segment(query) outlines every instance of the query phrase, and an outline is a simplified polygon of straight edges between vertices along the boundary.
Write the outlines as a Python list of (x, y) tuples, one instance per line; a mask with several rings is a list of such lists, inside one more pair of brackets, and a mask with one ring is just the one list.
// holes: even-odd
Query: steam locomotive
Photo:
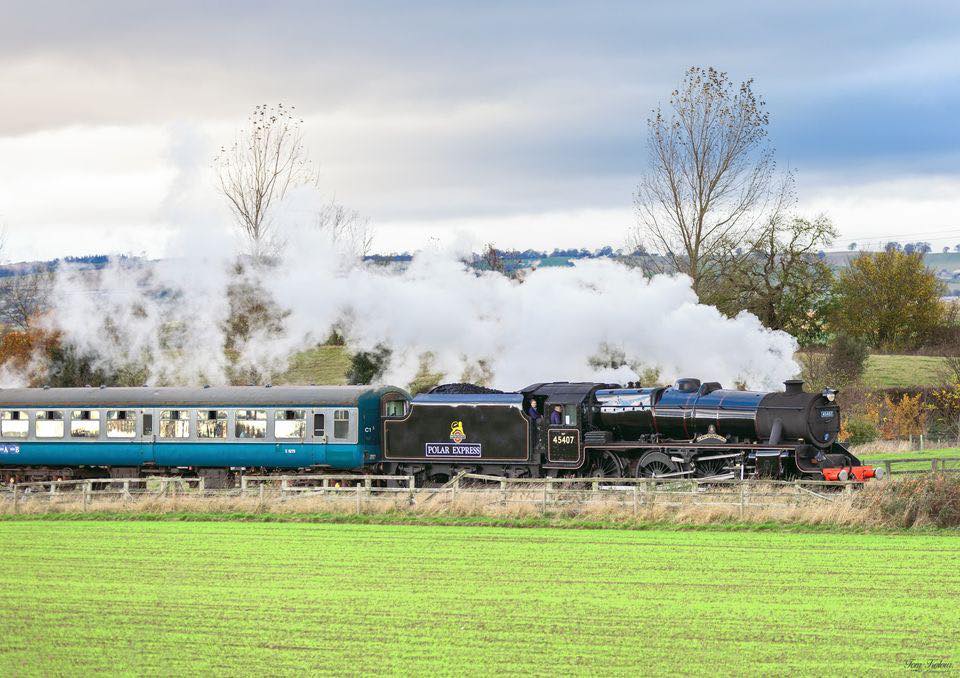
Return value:
[(513, 393), (491, 393), (465, 385), (442, 387), (413, 399), (403, 416), (384, 418), (383, 468), (389, 472), (425, 475), (436, 481), (462, 470), (521, 477), (580, 475), (589, 477), (750, 478), (864, 480), (881, 475), (883, 470), (865, 466), (839, 441), (840, 415), (832, 388), (818, 393), (805, 392), (801, 380), (786, 381), (784, 392), (757, 392), (723, 389), (719, 383), (686, 378), (668, 387), (647, 388), (591, 383), (537, 383)]
[(462, 470), (517, 478), (552, 476), (695, 478), (767, 478), (870, 479), (883, 471), (865, 466), (838, 441), (839, 414), (834, 391), (805, 392), (800, 381), (787, 381), (783, 392), (765, 393), (723, 389), (718, 383), (683, 378), (669, 387), (560, 382), (538, 383), (509, 394), (467, 384), (445, 385), (413, 398), (402, 389), (388, 386), (298, 387), (0, 389), (0, 472), (5, 481), (159, 474), (204, 476), (211, 487), (229, 485), (237, 474), (315, 472), (326, 469), (418, 476), (421, 483), (441, 482)]

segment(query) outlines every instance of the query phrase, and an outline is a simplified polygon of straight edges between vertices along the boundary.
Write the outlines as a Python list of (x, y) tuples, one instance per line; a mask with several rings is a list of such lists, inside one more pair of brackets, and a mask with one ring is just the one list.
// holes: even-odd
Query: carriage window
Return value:
[(315, 438), (322, 438), (325, 434), (325, 417), (323, 413), (319, 413), (314, 414), (313, 434)]
[(276, 412), (275, 429), (275, 437), (287, 439), (304, 439), (306, 427), (305, 412), (302, 410), (286, 410)]
[(4, 411), (0, 420), (0, 433), (3, 437), (10, 438), (25, 438), (28, 436), (29, 420), (27, 411)]
[(78, 438), (95, 438), (99, 437), (100, 429), (100, 412), (96, 410), (73, 410), (71, 416), (71, 437)]
[(143, 414), (142, 435), (145, 436), (151, 436), (153, 432), (153, 415), (148, 413)]
[(160, 413), (159, 432), (161, 438), (189, 438), (189, 410), (165, 410)]
[(36, 413), (36, 436), (39, 438), (62, 438), (64, 434), (64, 420), (63, 413), (59, 411), (41, 411)]
[(335, 438), (344, 439), (349, 437), (349, 410), (336, 410), (334, 413), (334, 430), (333, 434)]
[(198, 438), (208, 438), (226, 439), (228, 430), (227, 412), (222, 410), (203, 410), (198, 411), (197, 432)]
[(113, 410), (107, 412), (107, 420), (106, 429), (108, 438), (132, 438), (136, 436), (136, 412), (131, 410)]
[(235, 432), (236, 438), (265, 438), (266, 434), (266, 410), (237, 410)]
[(403, 417), (406, 413), (406, 400), (389, 400), (384, 402), (384, 416), (389, 417)]

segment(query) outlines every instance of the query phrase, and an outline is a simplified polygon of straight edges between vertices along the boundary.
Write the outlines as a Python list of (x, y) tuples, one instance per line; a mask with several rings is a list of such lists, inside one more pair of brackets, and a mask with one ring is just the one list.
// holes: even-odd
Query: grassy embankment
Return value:
[(324, 345), (295, 354), (291, 360), (288, 370), (276, 380), (276, 384), (289, 384), (306, 385), (310, 384), (327, 385), (346, 384), (346, 374), (350, 366), (350, 356), (347, 350), (342, 346)]
[[(886, 355), (877, 354), (869, 356), (863, 383), (872, 388), (902, 387), (932, 385), (939, 383), (944, 358), (925, 356), (897, 355)], [(292, 359), (290, 368), (275, 383), (306, 384), (343, 384), (346, 380), (345, 376), (350, 364), (349, 352), (342, 346), (321, 346), (296, 354)]]
[(618, 531), (240, 523), (18, 521), (0, 522), (0, 541), (8, 545), (0, 578), (0, 672), (4, 674), (119, 673), (177, 674), (210, 673), (597, 674), (758, 673), (821, 675), (827, 666), (840, 673), (907, 673), (915, 663), (943, 662), (960, 667), (960, 536), (704, 531)]

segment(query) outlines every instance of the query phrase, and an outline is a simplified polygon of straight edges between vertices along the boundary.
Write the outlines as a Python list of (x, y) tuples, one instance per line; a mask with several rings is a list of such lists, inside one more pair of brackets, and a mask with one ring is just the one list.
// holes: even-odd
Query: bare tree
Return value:
[(358, 211), (347, 208), (333, 200), (329, 204), (323, 207), (317, 215), (316, 223), (318, 228), (328, 232), (333, 242), (357, 259), (361, 259), (370, 253), (375, 235), (375, 230), (371, 227), (369, 218), (363, 217)]
[(671, 268), (689, 275), (698, 294), (704, 291), (711, 279), (717, 276), (758, 224), (764, 221), (763, 213), (771, 194), (771, 181), (775, 167), (772, 149), (767, 144), (768, 117), (763, 100), (753, 92), (751, 79), (736, 87), (726, 73), (710, 68), (692, 67), (686, 73), (680, 87), (672, 92), (669, 109), (656, 108), (648, 121), (649, 167), (641, 178), (636, 197), (639, 218), (638, 235), (651, 249), (659, 252)]
[(14, 327), (21, 330), (28, 330), (33, 321), (48, 308), (50, 294), (53, 286), (53, 274), (44, 272), (23, 273), (8, 277), (1, 285), (0, 292), (0, 321), (5, 325)]
[(226, 199), (230, 209), (247, 242), (250, 254), (256, 262), (276, 251), (280, 242), (271, 218), (271, 207), (284, 198), (290, 189), (316, 183), (317, 177), (303, 143), (302, 119), (295, 117), (294, 108), (277, 105), (257, 105), (248, 119), (248, 126), (241, 130), (230, 147), (223, 147), (214, 162), (217, 171), (220, 189)]

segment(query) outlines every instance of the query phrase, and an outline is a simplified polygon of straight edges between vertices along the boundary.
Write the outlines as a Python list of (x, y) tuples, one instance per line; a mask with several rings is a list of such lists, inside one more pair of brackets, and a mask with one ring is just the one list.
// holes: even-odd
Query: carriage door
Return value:
[(544, 417), (548, 424), (547, 447), (547, 459), (549, 463), (577, 463), (581, 461), (580, 435), (576, 404), (565, 404), (549, 403)]
[(140, 431), (141, 464), (148, 463), (155, 463), (156, 459), (156, 443), (159, 421), (159, 410), (151, 409), (142, 409), (140, 416)]
[(332, 412), (321, 410), (310, 410), (308, 418), (308, 434), (307, 438), (310, 443), (311, 456), (313, 465), (323, 465), (327, 464), (327, 442), (328, 436), (332, 431), (333, 422), (332, 419)]

